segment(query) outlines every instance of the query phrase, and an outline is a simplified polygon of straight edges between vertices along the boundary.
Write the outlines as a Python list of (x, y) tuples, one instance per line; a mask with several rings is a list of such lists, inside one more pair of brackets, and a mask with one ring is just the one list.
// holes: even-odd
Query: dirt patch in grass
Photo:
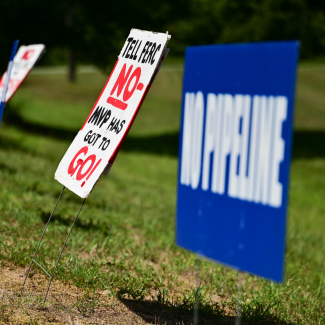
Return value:
[[(69, 324), (73, 325), (84, 324), (158, 324), (164, 325), (173, 324), (178, 325), (193, 324), (193, 313), (189, 311), (182, 311), (168, 307), (155, 301), (147, 299), (142, 301), (137, 301), (130, 299), (116, 299), (109, 290), (100, 291), (84, 290), (67, 283), (54, 279), (46, 303), (43, 302), (49, 281), (48, 277), (32, 269), (25, 285), (22, 296), (20, 293), (27, 268), (20, 268), (8, 263), (0, 267), (0, 324)], [(215, 324), (216, 319), (203, 315), (200, 319), (200, 324)], [(219, 320), (218, 324), (234, 324), (234, 319), (226, 316), (223, 320)]]
[(148, 324), (140, 316), (133, 312), (123, 303), (110, 295), (109, 291), (97, 292), (85, 291), (68, 284), (66, 284), (54, 279), (52, 283), (49, 295), (45, 304), (43, 302), (46, 291), (49, 278), (38, 273), (32, 273), (26, 283), (22, 297), (20, 293), (26, 270), (10, 265), (0, 267), (0, 324), (109, 324)]

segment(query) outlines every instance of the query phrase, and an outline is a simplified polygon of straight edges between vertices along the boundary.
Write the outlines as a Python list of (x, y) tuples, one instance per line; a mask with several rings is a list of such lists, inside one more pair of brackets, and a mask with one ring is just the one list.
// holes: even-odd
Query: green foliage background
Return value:
[(131, 28), (136, 28), (164, 32), (168, 30), (172, 37), (169, 45), (172, 49), (171, 55), (182, 56), (187, 45), (291, 39), (299, 39), (302, 43), (301, 58), (310, 58), (322, 56), (325, 50), (325, 1), (319, 0), (169, 0), (150, 2), (144, 0), (106, 1), (102, 0), (96, 1), (77, 0), (71, 1), (58, 0), (49, 2), (37, 0), (1, 0), (0, 5), (1, 18), (0, 23), (0, 65), (4, 71), (8, 59), (11, 45), (14, 39), (20, 39), (21, 44), (42, 43), (46, 44), (49, 53), (42, 59), (43, 64), (64, 64), (67, 50), (73, 49), (79, 62), (91, 63), (105, 69), (112, 66)]

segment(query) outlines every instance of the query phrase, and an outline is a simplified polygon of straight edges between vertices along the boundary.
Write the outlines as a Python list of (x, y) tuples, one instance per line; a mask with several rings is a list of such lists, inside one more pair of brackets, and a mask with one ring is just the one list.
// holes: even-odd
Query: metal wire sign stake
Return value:
[[(153, 82), (169, 51), (166, 46), (171, 37), (168, 33), (155, 33), (147, 31), (132, 29), (126, 41), (104, 88), (81, 129), (71, 144), (61, 161), (55, 173), (55, 179), (64, 186), (55, 206), (46, 225), (31, 262), (21, 290), (22, 294), (29, 272), (34, 262), (51, 278), (48, 287), (44, 300), (45, 303), (59, 262), (70, 235), (86, 199), (90, 194), (102, 173), (107, 176), (126, 136)], [(63, 246), (51, 275), (35, 260), (36, 256), (50, 221), (65, 188), (67, 188), (84, 199)]]
[(240, 271), (238, 272), (237, 289), (237, 299), (236, 316), (235, 325), (241, 325), (242, 311), (242, 293), (243, 289), (244, 273)]
[(25, 278), (23, 285), (21, 289), (21, 295), (22, 295), (24, 287), (30, 271), (33, 263), (37, 265), (50, 277), (50, 281), (48, 285), (47, 291), (44, 299), (44, 303), (46, 302), (47, 296), (49, 292), (50, 287), (56, 271), (58, 264), (60, 260), (65, 247), (73, 228), (79, 215), (84, 204), (86, 199), (83, 201), (76, 217), (72, 225), (61, 250), (53, 271), (51, 276), (35, 259), (36, 255), (38, 251), (44, 236), (51, 219), (64, 191), (65, 187), (64, 186), (53, 210), (43, 231), (43, 233), (37, 247), (33, 257), (26, 275)]
[(201, 260), (199, 255), (197, 252), (196, 256), (195, 267), (195, 297), (194, 304), (193, 321), (193, 325), (198, 325), (199, 313), (199, 309), (198, 311), (199, 306), (199, 302), (200, 296), (199, 298), (200, 292), (200, 276), (201, 264)]

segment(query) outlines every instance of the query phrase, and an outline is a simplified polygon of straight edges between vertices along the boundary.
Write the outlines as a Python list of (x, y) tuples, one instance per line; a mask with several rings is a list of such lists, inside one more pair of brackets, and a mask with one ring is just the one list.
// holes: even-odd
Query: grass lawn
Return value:
[[(92, 304), (94, 312), (100, 308), (101, 301), (96, 299), (97, 293), (105, 290), (113, 297), (131, 306), (146, 322), (157, 323), (155, 316), (159, 316), (159, 324), (174, 324), (183, 320), (185, 324), (192, 324), (196, 263), (200, 263), (200, 323), (211, 324), (233, 322), (236, 307), (237, 273), (219, 265), (206, 261), (196, 262), (195, 255), (175, 246), (175, 214), (177, 171), (177, 151), (182, 81), (182, 71), (179, 66), (167, 64), (160, 72), (116, 160), (108, 178), (102, 176), (87, 201), (76, 224), (56, 273), (56, 279), (88, 291), (80, 304)], [(96, 72), (79, 75), (76, 84), (69, 84), (63, 74), (31, 74), (6, 108), (0, 134), (0, 264), (4, 267), (27, 267), (48, 218), (63, 187), (53, 179), (57, 166), (72, 140), (85, 120), (108, 77)], [(243, 303), (243, 320), (248, 322), (267, 321), (276, 324), (325, 324), (325, 265), (324, 261), (325, 251), (325, 202), (323, 195), (325, 184), (325, 64), (302, 64), (299, 69), (289, 207), (285, 284), (280, 286), (247, 274), (244, 276)], [(66, 190), (57, 208), (36, 260), (48, 270), (53, 269), (55, 259), (82, 201), (78, 196)], [(0, 322), (10, 322), (10, 313), (19, 305), (5, 303), (5, 297), (0, 295)], [(32, 276), (43, 272), (34, 266)], [(78, 309), (82, 314), (87, 309)]]

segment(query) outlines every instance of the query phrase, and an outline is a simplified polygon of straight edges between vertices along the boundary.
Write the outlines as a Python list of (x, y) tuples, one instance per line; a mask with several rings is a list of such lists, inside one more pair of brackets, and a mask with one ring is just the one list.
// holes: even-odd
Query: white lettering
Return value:
[(287, 116), (287, 97), (280, 96), (276, 98), (276, 108), (274, 134), (274, 142), (271, 166), (272, 166), (271, 175), (271, 192), (269, 202), (271, 206), (276, 207), (280, 207), (282, 203), (282, 185), (279, 181), (279, 166), (281, 162), (284, 158), (284, 154), (285, 144), (281, 136), (282, 130), (282, 123), (286, 120)]
[(204, 100), (202, 92), (197, 92), (195, 100), (194, 112), (193, 116), (192, 125), (192, 129), (193, 131), (191, 145), (192, 145), (191, 152), (191, 183), (192, 189), (196, 189), (198, 186), (200, 180), (201, 168), (202, 143), (203, 133), (204, 109)]
[(223, 194), (225, 190), (226, 172), (226, 158), (230, 152), (231, 146), (232, 125), (233, 107), (233, 97), (227, 93), (224, 97), (223, 116), (221, 128), (221, 140), (220, 138), (221, 144), (220, 161), (218, 173), (219, 175), (217, 186), (217, 191), (219, 194)]
[(219, 176), (218, 172), (219, 170), (220, 158), (219, 160), (221, 149), (220, 151), (221, 145), (221, 136), (223, 109), (224, 95), (220, 94), (219, 93), (217, 103), (217, 107), (216, 120), (217, 120), (215, 133), (214, 150), (213, 164), (212, 177), (212, 182), (211, 189), (213, 193), (218, 193), (218, 180)]
[(210, 93), (207, 97), (207, 109), (205, 123), (205, 132), (204, 149), (203, 162), (202, 185), (202, 190), (208, 190), (209, 186), (209, 178), (211, 154), (213, 152), (215, 140), (216, 130), (216, 126), (218, 122), (217, 119), (217, 95)]
[(260, 112), (259, 107), (259, 96), (254, 96), (253, 100), (252, 117), (252, 122), (250, 142), (249, 163), (249, 168), (247, 185), (246, 192), (246, 198), (248, 201), (252, 201), (255, 186), (256, 156), (256, 152), (258, 147), (259, 141), (258, 134), (259, 134), (258, 130), (259, 112)]
[[(211, 192), (223, 195), (228, 181), (228, 196), (275, 207), (280, 207), (282, 203), (282, 197), (283, 187), (279, 180), (280, 165), (284, 158), (285, 143), (282, 137), (282, 125), (287, 117), (287, 97), (262, 96), (256, 95), (252, 98), (248, 95), (213, 94), (209, 93), (207, 97), (205, 124), (205, 130), (203, 130), (204, 122), (204, 99), (203, 92), (186, 93), (184, 103), (182, 157), (180, 176), (180, 183), (197, 190), (200, 182), (202, 168), (202, 190), (207, 191), (210, 187), (211, 178)], [(229, 175), (226, 174), (228, 161), (229, 156)], [(203, 131), (205, 135), (203, 143)]]
[(250, 115), (251, 98), (248, 94), (244, 98), (244, 105), (242, 119), (242, 134), (241, 138), (240, 159), (239, 175), (240, 181), (240, 190), (237, 197), (242, 199), (246, 199), (246, 191), (247, 187), (248, 179), (246, 175), (247, 171), (248, 144)]
[(257, 164), (256, 181), (254, 197), (254, 201), (257, 203), (267, 204), (268, 200), (269, 178), (270, 155), (272, 135), (272, 125), (274, 106), (274, 98), (272, 97), (267, 98), (264, 96), (260, 96), (260, 102), (259, 137), (259, 147), (257, 153)]
[(243, 95), (235, 95), (235, 99), (233, 123), (234, 123), (232, 139), (232, 148), (230, 162), (229, 176), (228, 195), (231, 197), (236, 197), (239, 189), (239, 176), (237, 176), (238, 163), (240, 151), (240, 143), (241, 139), (240, 130), (240, 126), (243, 109)]
[(182, 159), (181, 170), (181, 176), (180, 183), (184, 185), (190, 185), (190, 173), (191, 167), (190, 169), (191, 157), (191, 136), (192, 132), (191, 132), (193, 112), (194, 105), (195, 95), (194, 93), (186, 93), (185, 96), (184, 110), (183, 125)]

